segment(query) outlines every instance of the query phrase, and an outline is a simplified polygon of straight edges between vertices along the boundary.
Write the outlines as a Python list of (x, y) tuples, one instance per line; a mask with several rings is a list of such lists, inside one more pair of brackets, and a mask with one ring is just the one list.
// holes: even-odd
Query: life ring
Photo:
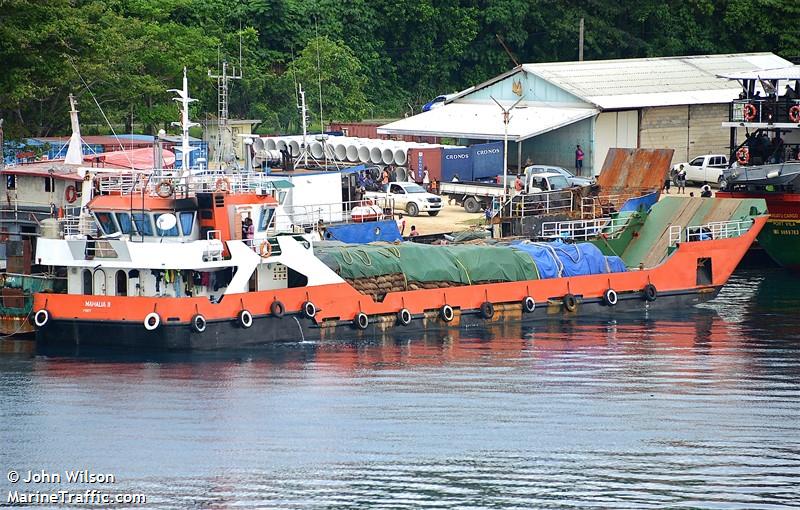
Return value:
[(160, 316), (156, 312), (152, 312), (147, 314), (143, 322), (145, 329), (149, 331), (152, 331), (156, 329), (160, 326), (161, 320)]
[(370, 199), (365, 199), (367, 200), (362, 200), (359, 205), (363, 207), (367, 207), (375, 205), (375, 203), (374, 201)]
[(230, 179), (222, 177), (218, 179), (215, 183), (215, 192), (229, 192), (231, 188)]
[(317, 309), (313, 302), (307, 300), (303, 305), (303, 313), (306, 318), (313, 319), (316, 315)]
[(485, 319), (491, 319), (494, 315), (495, 310), (491, 302), (486, 301), (481, 304), (480, 308), (480, 312), (481, 316)]
[(173, 195), (174, 187), (171, 181), (166, 180), (160, 182), (156, 187), (156, 193), (159, 197), (164, 198), (168, 198)]
[(618, 295), (616, 291), (610, 288), (604, 292), (603, 297), (603, 303), (607, 306), (613, 306), (617, 304), (618, 300)]
[(198, 333), (201, 333), (205, 331), (207, 326), (207, 322), (204, 316), (200, 314), (197, 314), (193, 316), (191, 325), (193, 330)]
[(648, 284), (643, 288), (643, 292), (645, 300), (649, 302), (652, 302), (656, 300), (658, 295), (656, 287), (652, 284)]
[(271, 256), (272, 250), (272, 246), (270, 242), (265, 240), (261, 244), (259, 250), (259, 252), (262, 258), (267, 258)]
[(412, 316), (409, 310), (404, 308), (397, 312), (397, 317), (398, 323), (404, 326), (408, 326), (412, 320)]
[(270, 307), (270, 311), (272, 315), (280, 318), (284, 316), (285, 312), (285, 305), (280, 301), (276, 300), (272, 302)]
[(577, 299), (573, 294), (569, 293), (562, 298), (562, 302), (566, 310), (570, 312), (574, 312), (577, 308)]
[(788, 115), (790, 120), (795, 123), (800, 123), (800, 105), (796, 104), (789, 108)]
[(453, 308), (449, 305), (445, 304), (440, 310), (440, 314), (442, 319), (446, 322), (451, 322), (454, 318), (454, 312)]
[(34, 323), (38, 328), (42, 328), (48, 323), (49, 319), (49, 313), (46, 309), (41, 309), (35, 313), (34, 318)]
[(77, 190), (75, 186), (73, 185), (68, 185), (65, 189), (65, 200), (69, 203), (74, 203), (77, 199)]
[(523, 300), (522, 304), (524, 312), (528, 313), (532, 313), (535, 309), (536, 305), (535, 300), (530, 296), (526, 296)]
[(749, 147), (742, 147), (737, 150), (736, 155), (737, 162), (740, 164), (747, 164), (750, 159)]
[(751, 103), (746, 103), (743, 108), (743, 117), (745, 121), (750, 121), (754, 120), (758, 112), (757, 107)]
[(369, 323), (369, 319), (367, 315), (363, 312), (359, 312), (354, 319), (353, 323), (359, 330), (364, 330), (368, 327)]
[(240, 326), (246, 329), (251, 327), (253, 323), (253, 319), (251, 313), (247, 310), (243, 310), (238, 313), (237, 317), (237, 321)]

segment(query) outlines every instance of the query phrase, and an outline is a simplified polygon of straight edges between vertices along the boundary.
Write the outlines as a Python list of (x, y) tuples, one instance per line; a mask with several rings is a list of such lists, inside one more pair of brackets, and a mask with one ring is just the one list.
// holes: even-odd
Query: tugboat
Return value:
[[(724, 171), (717, 198), (760, 198), (766, 201), (770, 217), (766, 225), (757, 238), (758, 244), (778, 265), (800, 271), (800, 66), (786, 68), (724, 77), (741, 81), (743, 88), (741, 96), (731, 104), (729, 121), (721, 124), (731, 130), (731, 156), (736, 162)], [(744, 127), (745, 139), (740, 143), (740, 131)], [(766, 92), (764, 97), (760, 95), (759, 87)]]

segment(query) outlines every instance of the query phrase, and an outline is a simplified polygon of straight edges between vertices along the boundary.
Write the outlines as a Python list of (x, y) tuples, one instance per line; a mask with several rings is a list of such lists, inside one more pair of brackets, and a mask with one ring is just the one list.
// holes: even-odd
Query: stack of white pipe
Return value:
[[(334, 136), (327, 138), (323, 141), (316, 139), (315, 135), (308, 135), (306, 140), (309, 145), (310, 156), (319, 160), (325, 157), (342, 162), (386, 165), (405, 166), (408, 161), (407, 155), (409, 150), (417, 148), (425, 148), (446, 147), (442, 145), (379, 139), (367, 139), (354, 137)], [(253, 144), (257, 157), (259, 152), (289, 150), (293, 156), (299, 155), (302, 142), (302, 134), (292, 136), (264, 137), (255, 139)]]

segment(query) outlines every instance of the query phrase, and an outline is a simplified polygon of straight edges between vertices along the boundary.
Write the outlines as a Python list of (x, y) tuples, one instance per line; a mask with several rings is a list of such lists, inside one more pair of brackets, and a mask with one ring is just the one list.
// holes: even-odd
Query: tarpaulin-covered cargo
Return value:
[(536, 264), (541, 278), (550, 278), (602, 274), (614, 272), (624, 272), (628, 269), (619, 257), (607, 257), (594, 245), (590, 243), (567, 244), (560, 242), (538, 243), (524, 241), (512, 243), (513, 248), (526, 252), (532, 257)]

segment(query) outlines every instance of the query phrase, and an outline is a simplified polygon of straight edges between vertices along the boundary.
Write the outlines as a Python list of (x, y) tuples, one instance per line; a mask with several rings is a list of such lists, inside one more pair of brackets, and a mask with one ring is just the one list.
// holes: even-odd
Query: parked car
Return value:
[(728, 161), (727, 156), (719, 154), (712, 154), (699, 156), (689, 162), (674, 164), (670, 171), (670, 177), (673, 181), (673, 184), (677, 185), (677, 175), (680, 169), (680, 165), (684, 165), (684, 170), (686, 170), (686, 181), (704, 184), (713, 184), (718, 185), (723, 179), (723, 169), (728, 168)]
[(565, 177), (572, 186), (587, 186), (594, 183), (596, 179), (576, 176), (568, 170), (562, 167), (547, 165), (533, 165), (525, 168), (524, 171), (526, 175), (534, 174), (556, 173)]
[(441, 106), (445, 104), (445, 101), (456, 95), (454, 94), (447, 94), (438, 96), (426, 104), (422, 107), (422, 111), (426, 112)]
[(391, 201), (395, 210), (401, 210), (406, 212), (410, 216), (416, 216), (421, 212), (426, 212), (431, 216), (436, 216), (440, 211), (442, 207), (442, 201), (440, 197), (428, 192), (422, 187), (417, 184), (408, 182), (392, 182), (383, 186), (381, 191), (375, 192), (367, 192), (364, 196), (365, 199), (377, 199)]

